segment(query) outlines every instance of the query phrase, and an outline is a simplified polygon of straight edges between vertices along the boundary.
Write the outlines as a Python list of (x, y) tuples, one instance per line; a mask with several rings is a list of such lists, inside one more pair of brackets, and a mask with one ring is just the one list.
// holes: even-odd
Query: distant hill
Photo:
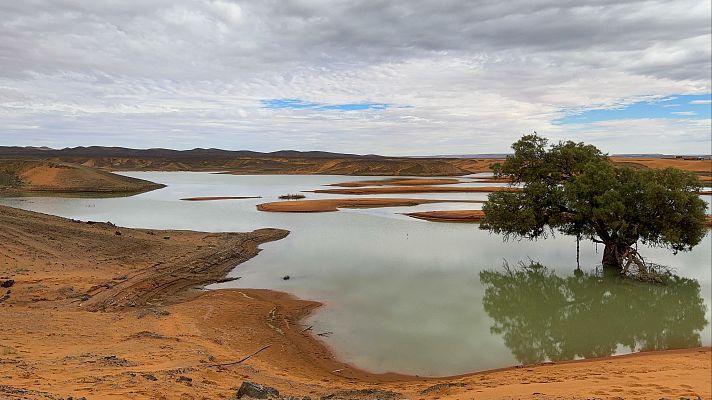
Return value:
[(200, 148), (189, 150), (151, 149), (133, 149), (118, 147), (107, 147), (94, 146), (59, 149), (51, 149), (35, 147), (0, 147), (0, 157), (20, 159), (34, 159), (72, 163), (89, 167), (107, 170), (206, 171), (218, 171), (239, 174), (316, 174), (382, 176), (455, 176), (487, 171), (491, 162), (478, 160), (425, 158), (389, 157), (370, 154), (363, 155), (310, 151), (306, 152), (289, 150), (284, 150), (266, 153), (250, 151), (236, 151)]
[(266, 157), (335, 159), (340, 158), (364, 158), (371, 159), (384, 157), (376, 155), (363, 155), (334, 153), (318, 151), (307, 151), (283, 150), (267, 153), (244, 150), (235, 151), (212, 148), (197, 148), (189, 150), (177, 150), (160, 148), (146, 149), (135, 149), (120, 147), (110, 147), (96, 146), (55, 149), (43, 147), (0, 146), (0, 156), (44, 157), (129, 157), (152, 158), (191, 159), (198, 158), (257, 158)]

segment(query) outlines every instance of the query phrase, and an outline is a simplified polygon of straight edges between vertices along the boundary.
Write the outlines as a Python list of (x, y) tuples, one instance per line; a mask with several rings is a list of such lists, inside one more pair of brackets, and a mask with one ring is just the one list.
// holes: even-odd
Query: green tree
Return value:
[(491, 193), (484, 207), (485, 218), (480, 228), (503, 234), (505, 239), (516, 238), (534, 239), (547, 237), (555, 231), (604, 244), (603, 265), (626, 271), (633, 262), (642, 270), (646, 265), (634, 246), (639, 242), (653, 246), (668, 248), (675, 252), (689, 250), (701, 241), (705, 234), (705, 204), (698, 194), (700, 188), (699, 181), (694, 174), (672, 168), (660, 169), (637, 169), (616, 166), (595, 146), (568, 141), (549, 146), (547, 140), (535, 134), (524, 136), (512, 146), (514, 154), (507, 157), (503, 163), (494, 166), (495, 176), (508, 177), (521, 191)]

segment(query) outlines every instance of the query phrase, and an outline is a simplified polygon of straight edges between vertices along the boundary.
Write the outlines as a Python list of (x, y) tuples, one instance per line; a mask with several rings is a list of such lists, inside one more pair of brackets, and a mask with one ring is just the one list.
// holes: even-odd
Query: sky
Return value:
[(67, 147), (92, 145), (188, 149), (197, 147), (270, 151), (285, 149), (404, 155), (503, 153), (522, 135), (535, 131), (552, 140), (585, 141), (611, 153), (710, 154), (712, 145), (710, 116), (712, 37), (710, 0), (620, 1), (541, 0), (513, 1), (262, 0), (258, 1), (208, 0), (173, 1), (157, 0), (26, 0), (0, 2), (0, 145)]

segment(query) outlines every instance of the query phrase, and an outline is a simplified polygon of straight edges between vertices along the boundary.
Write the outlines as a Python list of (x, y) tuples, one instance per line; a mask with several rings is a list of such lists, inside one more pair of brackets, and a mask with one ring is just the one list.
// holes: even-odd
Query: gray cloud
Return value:
[[(683, 152), (698, 148), (699, 130), (709, 129), (709, 121), (657, 120), (635, 123), (565, 127), (551, 124), (567, 110), (623, 104), (647, 97), (710, 93), (710, 5), (708, 1), (602, 1), (586, 4), (571, 0), (478, 2), (472, 1), (160, 1), (31, 1), (0, 3), (0, 143), (57, 145), (104, 144), (175, 147), (213, 146), (265, 150), (292, 148), (411, 154), (484, 151), (503, 151), (520, 133), (535, 130), (555, 137), (587, 139), (611, 151), (670, 151), (670, 145)], [(261, 100), (286, 98), (328, 104), (373, 102), (395, 105), (387, 110), (338, 112), (321, 110), (264, 110)], [(649, 142), (619, 139), (620, 148), (610, 131), (627, 138), (640, 133), (654, 135), (667, 129), (679, 132), (675, 139)]]

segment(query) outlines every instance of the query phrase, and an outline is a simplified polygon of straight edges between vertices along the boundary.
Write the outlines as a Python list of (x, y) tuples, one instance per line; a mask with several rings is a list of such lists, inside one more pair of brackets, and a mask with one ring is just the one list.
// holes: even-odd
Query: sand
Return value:
[(463, 183), (464, 181), (458, 179), (448, 178), (412, 178), (406, 179), (390, 178), (392, 179), (373, 180), (357, 181), (337, 183), (328, 185), (328, 186), (345, 187), (355, 187), (378, 186), (411, 186), (434, 185), (442, 185)]
[[(320, 304), (265, 290), (198, 290), (203, 284), (220, 280), (236, 264), (257, 254), (259, 244), (286, 236), (286, 230), (266, 229), (248, 233), (212, 233), (126, 229), (105, 223), (85, 223), (0, 206), (0, 283), (13, 279), (11, 288), (0, 288), (0, 399), (54, 399), (85, 396), (90, 399), (215, 399), (231, 397), (244, 379), (278, 388), (282, 394), (315, 398), (344, 391), (380, 390), (396, 393), (398, 398), (423, 399), (493, 399), (678, 398), (682, 396), (710, 399), (712, 349), (706, 348), (648, 353), (584, 361), (512, 368), (447, 378), (430, 379), (392, 374), (371, 374), (335, 360), (331, 352), (300, 321)], [(240, 360), (261, 349), (265, 349), (242, 363), (225, 366), (216, 365)], [(379, 393), (373, 391), (361, 398), (376, 398)]]
[(436, 211), (420, 212), (408, 213), (404, 214), (413, 218), (439, 222), (462, 222), (473, 223), (480, 222), (484, 219), (485, 215), (482, 210), (445, 210), (441, 211)]
[(475, 200), (448, 200), (426, 199), (383, 198), (346, 198), (342, 199), (327, 199), (309, 200), (281, 201), (258, 204), (256, 208), (260, 211), (275, 212), (334, 212), (341, 208), (375, 208), (384, 207), (413, 206), (421, 204), (457, 202), (458, 203), (483, 203), (483, 201)]
[(615, 164), (652, 168), (664, 168), (671, 167), (697, 173), (712, 174), (712, 160), (687, 160), (683, 159), (630, 157), (610, 157)]
[(144, 180), (119, 175), (76, 164), (50, 161), (24, 160), (0, 160), (0, 192), (6, 194), (21, 193), (25, 195), (37, 194), (44, 195), (48, 192), (73, 193), (134, 194), (162, 188), (164, 185)]
[(506, 187), (460, 187), (438, 186), (426, 186), (399, 186), (377, 187), (348, 188), (338, 189), (320, 189), (307, 192), (334, 194), (357, 195), (384, 194), (419, 193), (487, 193), (499, 191), (504, 191), (509, 192), (520, 191), (516, 188)]

